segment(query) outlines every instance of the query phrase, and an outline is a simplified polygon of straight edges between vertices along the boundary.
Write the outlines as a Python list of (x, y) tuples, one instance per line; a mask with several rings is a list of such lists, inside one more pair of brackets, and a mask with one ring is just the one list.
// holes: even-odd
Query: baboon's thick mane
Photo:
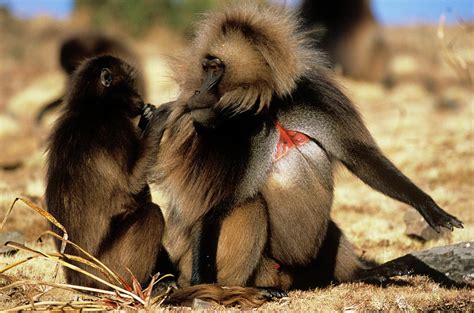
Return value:
[(228, 7), (220, 11), (208, 13), (196, 28), (196, 34), (188, 55), (175, 61), (173, 65), (176, 78), (183, 90), (194, 90), (199, 86), (201, 77), (201, 59), (210, 56), (217, 57), (223, 61), (226, 67), (224, 76), (219, 86), (222, 97), (219, 103), (220, 107), (240, 112), (252, 109), (255, 105), (259, 105), (257, 111), (267, 108), (274, 94), (280, 97), (290, 94), (294, 89), (298, 80), (311, 68), (311, 64), (317, 62), (322, 59), (318, 52), (312, 49), (309, 37), (301, 30), (300, 22), (294, 13), (285, 8), (260, 5), (250, 2), (246, 2)]

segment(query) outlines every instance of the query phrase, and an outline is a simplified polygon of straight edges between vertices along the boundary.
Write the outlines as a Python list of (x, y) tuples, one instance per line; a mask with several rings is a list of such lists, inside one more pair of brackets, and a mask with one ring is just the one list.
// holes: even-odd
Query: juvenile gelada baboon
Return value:
[(388, 83), (390, 78), (389, 73), (390, 50), (380, 26), (373, 13), (370, 0), (304, 0), (299, 12), (304, 19), (305, 26), (312, 30), (319, 43), (320, 48), (327, 53), (333, 65), (340, 66), (344, 75), (359, 79), (378, 81), (384, 80)]
[(180, 269), (180, 284), (216, 283), (226, 285), (273, 287), (284, 289), (312, 287), (329, 283), (361, 279), (365, 268), (338, 227), (330, 218), (334, 187), (333, 172), (336, 164), (341, 163), (368, 185), (386, 195), (415, 207), (433, 227), (462, 227), (462, 223), (441, 208), (392, 164), (380, 151), (353, 104), (341, 91), (332, 77), (322, 56), (313, 47), (294, 14), (284, 9), (247, 2), (208, 14), (197, 26), (195, 38), (187, 54), (178, 57), (172, 65), (181, 93), (171, 109), (159, 154), (157, 178), (171, 203), (164, 242), (172, 260)]
[[(111, 36), (96, 32), (84, 32), (69, 36), (61, 42), (59, 50), (59, 62), (63, 71), (67, 76), (67, 80), (66, 87), (71, 84), (71, 76), (74, 70), (85, 60), (92, 57), (104, 55), (111, 55), (119, 58), (136, 67), (141, 68), (139, 58), (134, 51), (123, 42)], [(41, 108), (36, 117), (38, 124), (42, 120), (44, 116), (52, 110), (61, 105), (63, 101), (64, 96), (60, 96), (59, 98)], [(145, 97), (145, 81), (141, 72), (137, 72), (136, 83), (139, 93)]]
[[(158, 148), (155, 143), (160, 140), (164, 124), (159, 114), (154, 114), (149, 123), (155, 127), (146, 127), (142, 131), (133, 121), (142, 114), (144, 103), (136, 88), (134, 69), (125, 62), (110, 56), (103, 56), (88, 60), (72, 75), (63, 113), (56, 123), (50, 138), (48, 153), (48, 163), (46, 201), (48, 209), (67, 229), (70, 239), (101, 260), (125, 278), (130, 278), (126, 268), (130, 269), (140, 282), (144, 282), (152, 274), (160, 249), (164, 222), (160, 208), (152, 202), (147, 180), (150, 168), (155, 164)], [(75, 271), (67, 270), (66, 275), (68, 282), (81, 285), (96, 286), (95, 281)], [(75, 249), (67, 245), (65, 253), (76, 254)], [(143, 238), (153, 238), (154, 242), (148, 242)]]
[[(174, 270), (161, 244), (164, 225), (163, 216), (159, 206), (153, 203), (147, 183), (151, 167), (155, 164), (160, 140), (169, 109), (165, 103), (157, 109), (144, 104), (135, 86), (136, 72), (130, 65), (112, 56), (102, 56), (86, 60), (72, 76), (63, 114), (57, 121), (50, 138), (47, 179), (46, 200), (48, 209), (65, 227), (71, 240), (99, 259), (127, 282), (131, 282), (130, 271), (142, 285), (147, 283), (155, 272), (166, 274)], [(269, 290), (253, 288), (223, 288), (211, 285), (201, 285), (174, 290), (165, 303), (174, 304), (190, 304), (195, 297), (224, 305), (238, 304), (248, 307), (258, 306), (276, 294)], [(66, 279), (70, 284), (105, 288), (102, 284), (76, 271), (66, 269)], [(67, 244), (65, 253), (75, 255), (79, 252)], [(78, 267), (87, 268), (81, 263), (75, 263)], [(137, 126), (136, 118), (142, 116)]]

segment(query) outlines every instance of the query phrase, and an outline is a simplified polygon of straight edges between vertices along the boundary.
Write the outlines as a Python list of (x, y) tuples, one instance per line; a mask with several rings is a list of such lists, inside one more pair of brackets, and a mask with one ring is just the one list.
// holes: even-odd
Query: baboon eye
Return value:
[(101, 71), (101, 84), (106, 87), (109, 87), (111, 84), (113, 78), (112, 77), (112, 72), (107, 68), (103, 68)]

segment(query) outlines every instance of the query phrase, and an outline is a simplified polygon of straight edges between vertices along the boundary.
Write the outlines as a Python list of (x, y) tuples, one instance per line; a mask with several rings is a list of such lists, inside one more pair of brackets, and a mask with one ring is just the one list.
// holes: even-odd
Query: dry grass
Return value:
[[(43, 233), (40, 237), (52, 237), (62, 241), (59, 252), (43, 252), (40, 248), (28, 247), (21, 243), (7, 241), (5, 245), (28, 254), (28, 255), (0, 269), (0, 275), (17, 268), (34, 260), (40, 259), (52, 263), (49, 268), (54, 268), (53, 275), (54, 283), (43, 279), (51, 275), (44, 275), (39, 279), (20, 279), (16, 276), (2, 276), (4, 281), (0, 289), (1, 294), (12, 294), (19, 299), (17, 304), (10, 300), (9, 311), (15, 311), (31, 309), (36, 310), (49, 310), (69, 308), (83, 310), (103, 310), (118, 309), (135, 310), (144, 309), (148, 311), (154, 306), (160, 306), (166, 298), (171, 287), (155, 290), (153, 297), (152, 292), (156, 283), (170, 275), (164, 275), (156, 274), (151, 278), (151, 282), (144, 289), (130, 271), (132, 283), (128, 284), (125, 277), (121, 277), (96, 258), (75, 243), (68, 240), (67, 230), (48, 212), (28, 199), (22, 198), (16, 198), (6, 213), (0, 228), (2, 232), (17, 202), (22, 203), (47, 220), (62, 231), (62, 236), (49, 230)], [(56, 282), (60, 266), (73, 270), (87, 276), (107, 289), (101, 289)], [(66, 245), (72, 246), (76, 254), (68, 254), (64, 253)], [(52, 300), (40, 299), (50, 292), (56, 293)], [(59, 291), (69, 293), (68, 297), (56, 295)], [(85, 265), (85, 269), (78, 267), (73, 261)], [(93, 274), (94, 270), (102, 275)], [(20, 290), (17, 294), (14, 290)], [(86, 292), (95, 294), (83, 294)], [(23, 292), (23, 296), (18, 294)]]
[[(398, 84), (390, 91), (379, 85), (347, 80), (341, 81), (347, 92), (358, 105), (371, 131), (383, 150), (395, 164), (425, 190), (444, 208), (464, 221), (466, 229), (453, 231), (451, 237), (423, 245), (404, 236), (403, 214), (407, 207), (370, 189), (343, 169), (339, 171), (333, 216), (352, 242), (369, 256), (381, 262), (418, 250), (440, 245), (474, 240), (474, 133), (473, 129), (474, 105), (472, 85), (467, 84), (463, 78), (444, 61), (441, 44), (436, 34), (436, 26), (386, 30), (396, 53), (391, 69), (399, 79)], [(9, 49), (0, 49), (0, 147), (0, 164), (23, 163), (22, 167), (14, 171), (0, 171), (0, 217), (6, 212), (13, 199), (20, 195), (29, 197), (42, 204), (44, 185), (44, 144), (49, 128), (49, 123), (39, 127), (30, 124), (36, 110), (42, 103), (59, 95), (64, 78), (55, 65), (54, 47), (66, 28), (75, 24), (60, 24), (47, 21), (35, 21), (16, 25), (0, 31)], [(289, 300), (266, 304), (261, 310), (302, 311), (374, 311), (456, 310), (473, 311), (474, 297), (472, 289), (444, 289), (424, 278), (416, 277), (406, 279), (412, 286), (382, 288), (361, 284), (345, 284), (318, 290), (291, 292)], [(159, 103), (173, 99), (176, 94), (176, 87), (167, 76), (164, 55), (172, 53), (179, 43), (170, 48), (166, 45), (174, 37), (168, 33), (157, 31), (138, 44), (146, 65), (150, 102)], [(36, 238), (49, 227), (42, 218), (24, 206), (18, 205), (6, 226), (6, 230), (20, 230), (26, 235), (26, 246), (45, 252), (52, 252), (54, 248), (51, 239), (36, 243)], [(46, 301), (67, 301), (76, 300), (78, 293), (61, 290), (49, 290), (45, 287), (35, 286), (27, 288), (16, 288), (5, 293), (0, 292), (0, 309), (26, 303), (34, 298)], [(26, 279), (53, 282), (54, 264), (47, 260), (37, 258), (7, 272), (10, 277), (0, 277), (0, 285), (5, 285), (11, 280)], [(445, 30), (445, 39), (456, 35), (456, 44), (450, 47), (450, 52), (462, 58), (471, 74), (474, 61), (474, 48), (465, 29), (455, 27)], [(29, 255), (21, 250), (14, 256), (0, 256), (0, 268)], [(450, 100), (455, 106), (446, 108), (439, 104)], [(155, 201), (160, 202), (159, 194), (155, 193)]]

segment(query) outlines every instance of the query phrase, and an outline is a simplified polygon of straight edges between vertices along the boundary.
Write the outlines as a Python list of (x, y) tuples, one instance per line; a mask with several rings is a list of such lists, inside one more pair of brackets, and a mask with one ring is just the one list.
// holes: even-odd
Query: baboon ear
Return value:
[(106, 87), (108, 87), (110, 86), (113, 79), (112, 74), (112, 72), (107, 68), (103, 68), (101, 71), (101, 84)]

